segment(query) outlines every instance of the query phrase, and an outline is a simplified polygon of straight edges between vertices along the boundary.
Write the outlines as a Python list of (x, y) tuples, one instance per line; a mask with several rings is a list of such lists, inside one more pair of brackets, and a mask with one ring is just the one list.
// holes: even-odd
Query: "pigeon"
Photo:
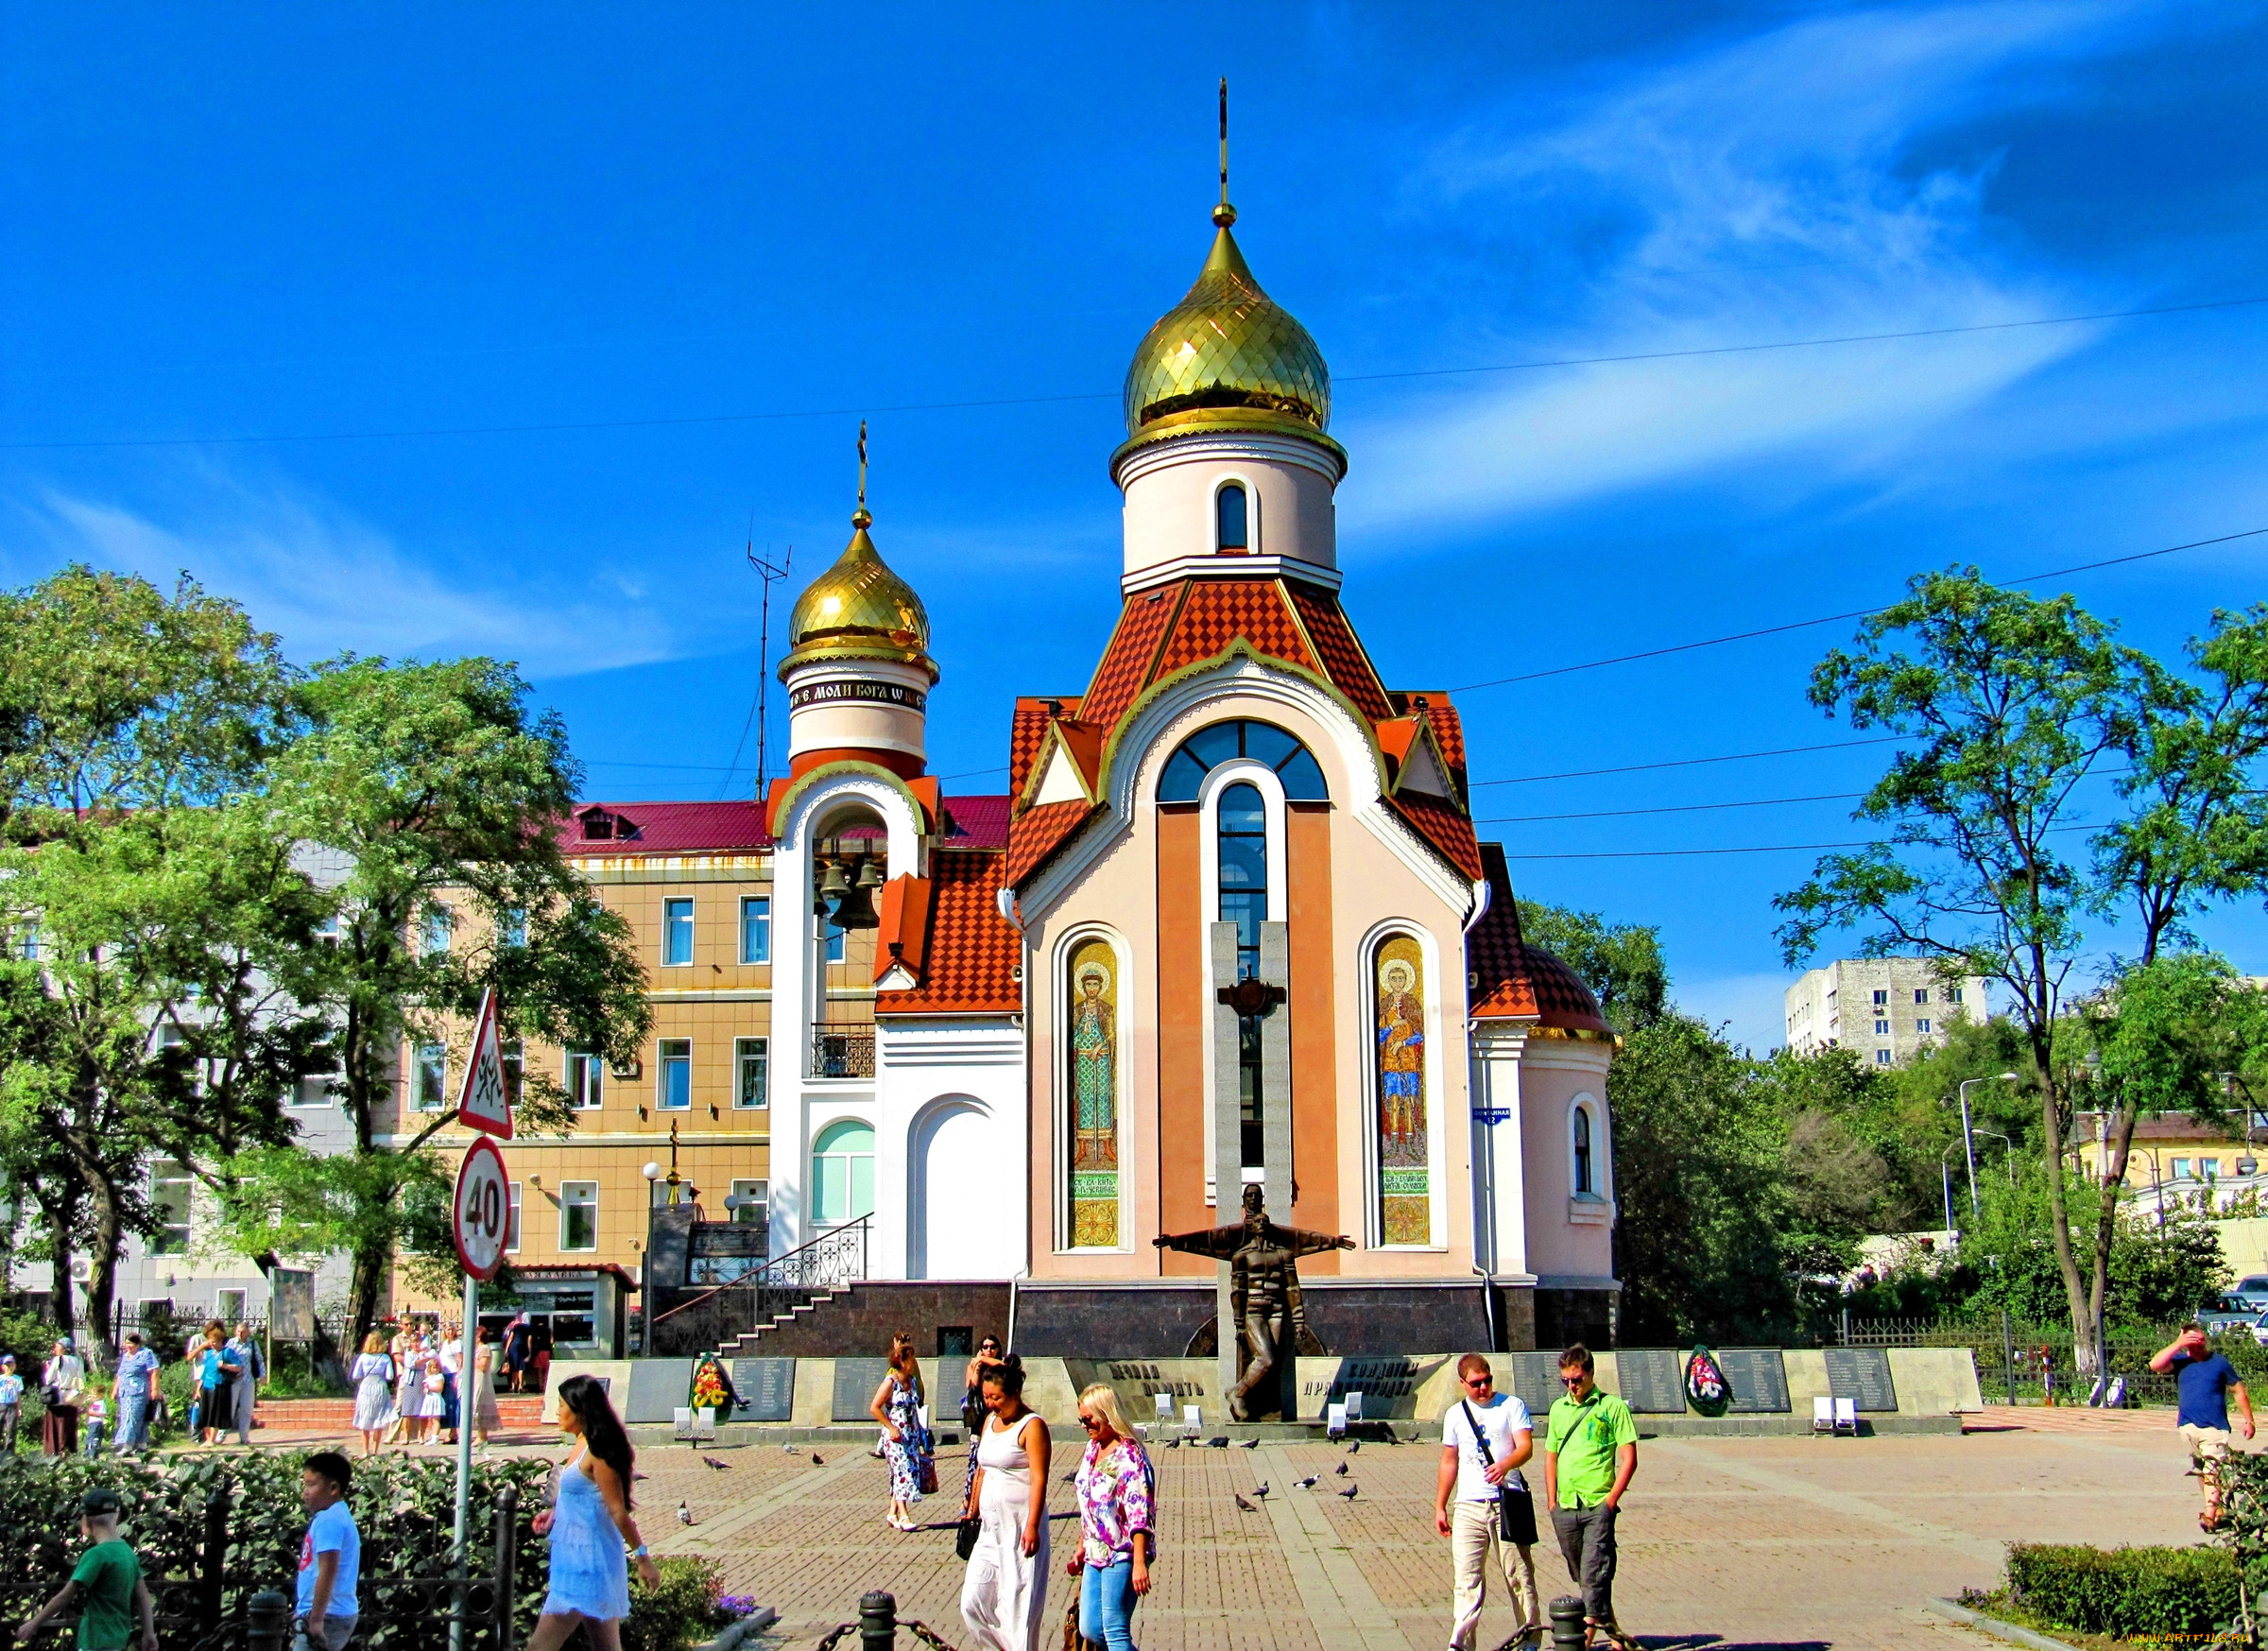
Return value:
[(650, 1477), (648, 1474), (634, 1470), (632, 1475), (633, 1481), (642, 1481)]
[(1207, 1442), (1208, 1448), (1227, 1449), (1231, 1441), (1225, 1436), (1210, 1438)]
[(1343, 1461), (1334, 1468), (1334, 1475), (1342, 1477), (1347, 1476), (1349, 1470), (1348, 1464)]
[(1261, 1441), (1256, 1437), (1240, 1440), (1240, 1448), (1250, 1450), (1258, 1448)]
[(1077, 1477), (1077, 1470), (1065, 1473), (1061, 1478), (1061, 1483), (1074, 1483)]
[(1182, 1441), (1177, 1437), (1168, 1440), (1164, 1448), (1170, 1450), (1179, 1449)]
[(792, 1443), (782, 1444), (782, 1449), (785, 1453), (796, 1454), (800, 1453), (799, 1447)]
[(1359, 1453), (1361, 1440), (1350, 1440), (1347, 1446), (1347, 1453), (1350, 1455)]
[(819, 1453), (815, 1451), (812, 1455), (812, 1463), (815, 1467), (824, 1465), (824, 1459)]
[(709, 1455), (704, 1454), (699, 1458), (705, 1466), (714, 1470), (730, 1470), (730, 1464)]
[(1246, 1500), (1243, 1495), (1232, 1492), (1232, 1500), (1239, 1510), (1246, 1512), (1254, 1512), (1258, 1511), (1256, 1505)]
[(1340, 1496), (1350, 1501), (1356, 1498), (1359, 1490), (1359, 1486), (1349, 1485), (1336, 1493)]
[(694, 1517), (685, 1502), (681, 1501), (677, 1512), (678, 1522), (688, 1526), (694, 1522)]
[(1255, 1499), (1264, 1499), (1270, 1492), (1270, 1488), (1266, 1482), (1261, 1482), (1255, 1486), (1253, 1493)]
[(1298, 1488), (1313, 1488), (1318, 1482), (1318, 1476), (1310, 1475), (1300, 1479), (1296, 1482)]

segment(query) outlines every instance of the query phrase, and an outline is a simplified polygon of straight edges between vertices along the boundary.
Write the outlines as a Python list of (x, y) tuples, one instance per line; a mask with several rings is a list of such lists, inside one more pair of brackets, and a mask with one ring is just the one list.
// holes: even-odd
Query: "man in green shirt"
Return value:
[(1616, 1567), (1615, 1521), (1637, 1467), (1637, 1429), (1626, 1402), (1596, 1388), (1593, 1354), (1579, 1343), (1563, 1351), (1558, 1366), (1566, 1391), (1550, 1408), (1543, 1457), (1544, 1489), (1564, 1559), (1585, 1600), (1587, 1646), (1602, 1630), (1619, 1646), (1637, 1651), (1615, 1620), (1610, 1591)]
[(132, 1642), (134, 1619), (139, 1618), (141, 1651), (159, 1651), (154, 1624), (154, 1605), (133, 1549), (117, 1535), (122, 1501), (114, 1490), (96, 1487), (82, 1498), (81, 1534), (91, 1544), (62, 1589), (16, 1632), (17, 1642), (30, 1643), (43, 1629), (48, 1621), (68, 1609), (75, 1600), (81, 1602), (77, 1644), (83, 1651), (124, 1651)]

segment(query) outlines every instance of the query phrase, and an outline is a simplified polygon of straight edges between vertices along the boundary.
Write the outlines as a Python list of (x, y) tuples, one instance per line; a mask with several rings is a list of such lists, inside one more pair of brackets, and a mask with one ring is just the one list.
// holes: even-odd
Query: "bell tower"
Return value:
[(841, 556), (804, 591), (794, 607), (789, 628), (790, 647), (778, 671), (789, 694), (790, 775), (796, 778), (829, 761), (870, 761), (910, 780), (925, 772), (926, 696), (940, 675), (928, 651), (930, 625), (919, 594), (885, 562), (868, 533), (872, 519), (866, 503), (867, 431), (862, 421), (859, 438), (860, 480), (851, 538)]

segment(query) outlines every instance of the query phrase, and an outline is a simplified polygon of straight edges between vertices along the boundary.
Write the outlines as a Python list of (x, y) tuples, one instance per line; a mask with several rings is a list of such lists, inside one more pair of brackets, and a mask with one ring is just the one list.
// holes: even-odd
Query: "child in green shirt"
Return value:
[(30, 1642), (51, 1619), (67, 1610), (76, 1600), (81, 1602), (77, 1644), (83, 1651), (124, 1651), (132, 1642), (133, 1623), (140, 1619), (140, 1651), (158, 1651), (153, 1601), (142, 1575), (138, 1556), (116, 1530), (123, 1504), (115, 1491), (96, 1487), (82, 1498), (81, 1534), (91, 1544), (64, 1586), (41, 1610), (20, 1626), (15, 1637), (19, 1642)]

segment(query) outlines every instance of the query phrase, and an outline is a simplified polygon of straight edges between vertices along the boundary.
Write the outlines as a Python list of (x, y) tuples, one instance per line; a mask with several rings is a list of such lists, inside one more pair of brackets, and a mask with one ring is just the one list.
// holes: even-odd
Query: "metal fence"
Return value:
[[(2078, 1381), (2073, 1334), (2068, 1326), (2045, 1325), (1996, 1315), (1965, 1318), (1851, 1318), (1837, 1326), (1837, 1340), (1844, 1345), (1898, 1348), (1967, 1348), (1975, 1354), (1981, 1388), (1988, 1401), (2017, 1403), (2086, 1403), (2089, 1389)], [(2114, 1332), (2109, 1339), (2109, 1370), (2114, 1382), (2122, 1382), (2122, 1402), (2128, 1406), (2174, 1402), (2176, 1378), (2148, 1369), (2149, 1358), (2174, 1336), (2174, 1328), (2169, 1328)]]
[(868, 1275), (871, 1217), (861, 1218), (831, 1230), (780, 1258), (766, 1261), (752, 1258), (744, 1275), (659, 1313), (652, 1322), (648, 1352), (669, 1357), (717, 1349), (819, 1295), (864, 1280)]

